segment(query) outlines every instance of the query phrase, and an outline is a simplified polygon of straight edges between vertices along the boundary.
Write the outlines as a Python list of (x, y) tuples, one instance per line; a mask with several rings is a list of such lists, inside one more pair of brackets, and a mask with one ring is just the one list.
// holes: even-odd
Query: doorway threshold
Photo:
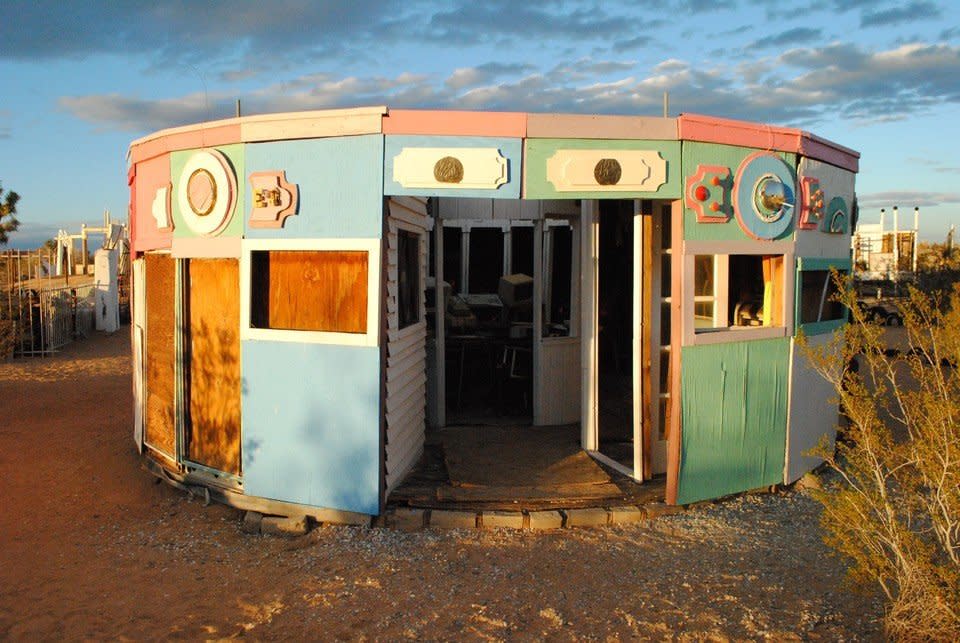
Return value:
[(594, 459), (579, 446), (579, 425), (542, 427), (514, 424), (510, 425), (466, 425), (450, 426), (428, 433), (423, 456), (418, 465), (390, 495), (387, 507), (401, 507), (474, 511), (538, 511), (548, 509), (570, 509), (663, 503), (665, 494), (665, 479), (661, 477), (641, 484), (619, 470)]

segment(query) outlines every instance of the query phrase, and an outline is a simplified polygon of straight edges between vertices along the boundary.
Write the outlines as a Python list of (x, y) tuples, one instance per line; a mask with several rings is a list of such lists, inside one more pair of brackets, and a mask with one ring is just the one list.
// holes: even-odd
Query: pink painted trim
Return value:
[(775, 126), (694, 114), (681, 114), (678, 118), (679, 132), (681, 140), (688, 140), (758, 148), (764, 150), (790, 152), (828, 163), (857, 173), (859, 166), (859, 152), (798, 129)]
[[(817, 208), (810, 207), (810, 201), (813, 195), (813, 187), (815, 183), (819, 190), (819, 179), (812, 177), (803, 177), (801, 180), (801, 192), (800, 215), (797, 225), (798, 229), (809, 230), (817, 230), (819, 226), (819, 222), (823, 217), (824, 209), (823, 205)], [(821, 199), (824, 197), (821, 191)]]
[(129, 156), (132, 163), (136, 163), (173, 151), (208, 147), (240, 142), (240, 126), (238, 122), (232, 124), (215, 126), (207, 128), (201, 128), (164, 135), (131, 145)]
[[(724, 166), (704, 165), (700, 164), (697, 169), (697, 173), (687, 178), (685, 194), (686, 205), (696, 213), (696, 219), (698, 223), (725, 223), (729, 221), (730, 217), (729, 213), (722, 210), (720, 215), (713, 216), (705, 213), (704, 208), (707, 202), (700, 202), (693, 193), (697, 186), (703, 183), (707, 173), (715, 174), (725, 180), (731, 176), (730, 168)], [(726, 195), (726, 188), (719, 186), (721, 196)]]
[(683, 114), (678, 117), (680, 138), (686, 140), (716, 143), (771, 150), (794, 152), (799, 151), (799, 143), (802, 132), (799, 130), (756, 123), (691, 114)]
[(627, 140), (678, 140), (678, 127), (676, 118), (640, 116), (529, 113), (527, 117), (526, 138), (571, 138)]
[(854, 150), (842, 146), (804, 131), (800, 143), (800, 152), (803, 156), (825, 162), (830, 164), (855, 173), (859, 171), (859, 162), (860, 154)]
[(190, 238), (173, 238), (171, 255), (175, 258), (239, 258), (241, 254), (241, 237), (217, 237), (213, 238), (199, 237)]
[(384, 134), (480, 136), (516, 137), (521, 138), (526, 136), (527, 114), (514, 112), (493, 112), (422, 110), (401, 110), (390, 110), (382, 120), (382, 129)]

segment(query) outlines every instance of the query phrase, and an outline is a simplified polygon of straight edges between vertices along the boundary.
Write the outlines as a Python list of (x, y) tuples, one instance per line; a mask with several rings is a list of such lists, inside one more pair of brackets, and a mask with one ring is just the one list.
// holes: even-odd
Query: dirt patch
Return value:
[(123, 332), (76, 343), (58, 356), (0, 365), (0, 534), (0, 639), (152, 639), (251, 636), (257, 639), (554, 639), (606, 638), (761, 639), (879, 640), (877, 601), (844, 591), (842, 568), (821, 543), (815, 503), (803, 494), (748, 496), (639, 525), (552, 533), (460, 530), (409, 532), (330, 526), (293, 540), (243, 534), (238, 513), (222, 506), (209, 506), (161, 483), (142, 470), (132, 441), (132, 410), (128, 336)]

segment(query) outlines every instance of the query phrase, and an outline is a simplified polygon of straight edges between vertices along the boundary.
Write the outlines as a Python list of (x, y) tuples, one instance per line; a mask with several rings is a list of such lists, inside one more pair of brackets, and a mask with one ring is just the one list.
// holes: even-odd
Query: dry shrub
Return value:
[(887, 350), (883, 327), (868, 321), (866, 313), (857, 304), (853, 289), (846, 284), (839, 298), (851, 309), (851, 322), (830, 346), (805, 348), (815, 368), (835, 386), (848, 423), (834, 453), (820, 453), (838, 475), (835, 482), (816, 494), (824, 509), (822, 516), (826, 542), (850, 562), (850, 579), (861, 588), (880, 588), (887, 600), (885, 624), (888, 635), (899, 640), (960, 640), (960, 376), (960, 288), (928, 295), (913, 288), (902, 309), (908, 349), (900, 351)]

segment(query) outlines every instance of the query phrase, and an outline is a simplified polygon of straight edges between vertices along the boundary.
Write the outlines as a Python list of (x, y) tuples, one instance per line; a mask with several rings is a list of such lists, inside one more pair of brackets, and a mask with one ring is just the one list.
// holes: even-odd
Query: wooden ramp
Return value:
[(632, 505), (664, 501), (664, 485), (662, 479), (640, 484), (598, 463), (579, 447), (579, 428), (574, 425), (549, 427), (480, 425), (448, 427), (429, 434), (424, 456), (419, 465), (390, 496), (388, 503), (393, 506), (407, 506), (438, 509), (532, 510), (602, 506)]

